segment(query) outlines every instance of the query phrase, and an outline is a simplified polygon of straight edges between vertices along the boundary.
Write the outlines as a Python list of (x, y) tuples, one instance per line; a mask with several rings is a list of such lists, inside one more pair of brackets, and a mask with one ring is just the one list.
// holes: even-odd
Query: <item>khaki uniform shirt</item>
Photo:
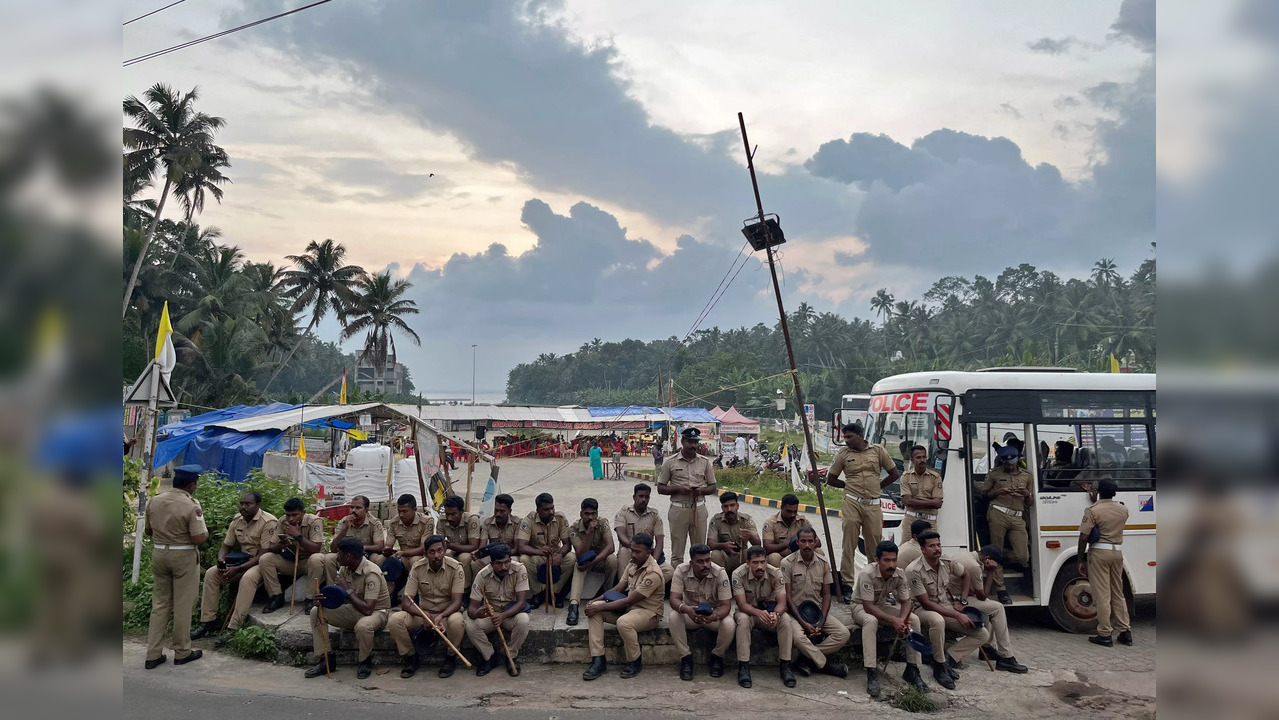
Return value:
[(990, 504), (1004, 507), (1014, 511), (1024, 511), (1028, 498), (1015, 495), (1001, 495), (997, 496), (993, 494), (997, 489), (1004, 487), (1011, 489), (1017, 489), (1024, 488), (1033, 490), (1032, 485), (1032, 476), (1026, 469), (1018, 467), (1012, 474), (1008, 472), (1001, 466), (988, 472), (985, 481), (978, 487), (990, 497)]
[(187, 491), (175, 488), (170, 488), (151, 499), (147, 504), (145, 512), (146, 528), (149, 529), (154, 543), (166, 545), (193, 545), (193, 537), (207, 532), (207, 528), (199, 502)]
[(766, 519), (761, 537), (763, 543), (775, 543), (788, 542), (797, 535), (802, 528), (812, 526), (804, 515), (798, 513), (795, 519), (789, 525), (784, 522), (779, 512)]
[(655, 539), (659, 535), (664, 536), (664, 524), (658, 512), (651, 507), (646, 508), (643, 514), (636, 512), (633, 505), (626, 505), (614, 517), (613, 524), (615, 528), (627, 527), (632, 538), (638, 533), (647, 533)]
[(902, 474), (900, 479), (901, 495), (906, 514), (914, 514), (923, 513), (936, 516), (938, 508), (912, 509), (904, 502), (908, 499), (943, 499), (942, 477), (932, 469), (926, 468), (923, 475), (916, 474), (912, 468), (911, 472)]
[[(302, 537), (319, 544), (320, 548), (319, 552), (323, 552), (324, 538), (323, 519), (314, 514), (304, 513), (301, 523)], [(285, 525), (288, 519), (280, 519), (277, 524), (276, 530), (272, 539), (272, 543), (282, 543), (282, 549), (291, 548), (293, 544), (292, 539), (285, 533)], [(312, 554), (301, 547), (301, 543), (298, 543), (299, 559), (304, 560)]]
[(938, 567), (935, 571), (928, 564), (926, 559), (921, 557), (911, 563), (906, 572), (911, 598), (926, 594), (931, 600), (940, 604), (951, 604), (957, 596), (952, 594), (951, 587), (965, 576), (965, 571), (962, 565), (944, 556), (939, 559)]
[(815, 551), (812, 562), (803, 561), (802, 550), (791, 554), (782, 561), (781, 572), (790, 587), (789, 594), (796, 606), (807, 600), (813, 600), (820, 605), (823, 598), (823, 588), (834, 581), (829, 562)]
[(345, 533), (342, 537), (353, 537), (359, 539), (364, 546), (385, 544), (386, 532), (382, 521), (371, 514), (367, 514), (363, 524), (357, 527), (354, 523), (354, 515), (346, 515), (339, 521), (334, 533), (335, 537), (345, 528)]
[(743, 563), (736, 568), (732, 576), (732, 583), (734, 594), (743, 594), (748, 605), (758, 608), (765, 602), (778, 602), (777, 611), (781, 613), (784, 609), (780, 601), (785, 594), (785, 581), (781, 571), (770, 565), (766, 566), (766, 571), (763, 579), (756, 579), (747, 564)]
[[(685, 459), (680, 453), (664, 461), (658, 474), (657, 485), (662, 486), (670, 486), (684, 488), (698, 488), (716, 485), (713, 463), (710, 459), (699, 454), (691, 460)], [(673, 504), (684, 505), (704, 503), (705, 496), (671, 495)]]
[(464, 514), (462, 521), (457, 527), (444, 520), (440, 523), (438, 529), (440, 534), (446, 538), (447, 543), (456, 544), (466, 544), (475, 539), (481, 537), (481, 522), (478, 514)]
[(458, 560), (445, 556), (439, 571), (431, 571), (429, 561), (418, 562), (410, 572), (405, 589), (406, 594), (415, 595), (422, 608), (432, 613), (441, 612), (451, 603), (453, 593), (461, 595), (464, 591), (465, 572)]
[(550, 547), (554, 549), (562, 549), (569, 537), (569, 524), (565, 516), (557, 510), (549, 523), (545, 523), (540, 520), (535, 509), (525, 516), (521, 522), (517, 534), (517, 541), (526, 543), (535, 548)]
[(507, 603), (514, 601), (518, 592), (528, 593), (529, 587), (528, 573), (523, 564), (513, 560), (505, 578), (498, 579), (491, 564), (484, 567), (475, 576), (470, 597), (473, 601), (487, 597), (495, 612), (501, 612)]
[(1080, 527), (1081, 534), (1088, 535), (1094, 526), (1101, 528), (1099, 542), (1103, 543), (1122, 544), (1124, 528), (1129, 516), (1129, 511), (1122, 503), (1116, 502), (1112, 499), (1100, 499), (1092, 506), (1085, 509)]
[(898, 568), (900, 569), (909, 567), (912, 562), (922, 556), (922, 551), (917, 540), (913, 537), (908, 541), (899, 545), (898, 558)]
[(894, 615), (900, 613), (902, 601), (912, 599), (906, 575), (900, 567), (895, 568), (894, 574), (885, 580), (874, 564), (868, 564), (858, 576), (855, 583), (857, 601), (868, 601)]
[(606, 546), (606, 540), (611, 532), (610, 526), (607, 520), (603, 518), (597, 518), (596, 527), (588, 536), (582, 520), (580, 518), (570, 526), (569, 537), (571, 542), (576, 543), (586, 541), (588, 550), (594, 550), (597, 554), (602, 553)]
[(260, 552), (262, 548), (271, 543), (276, 530), (278, 521), (276, 517), (260, 509), (252, 521), (245, 521), (242, 515), (237, 514), (229, 525), (223, 544), (228, 547), (234, 547), (239, 546), (240, 551), (256, 557)]
[(737, 523), (731, 524), (725, 521), (722, 512), (712, 516), (708, 523), (707, 538), (716, 542), (739, 542), (740, 530), (745, 530), (750, 534), (759, 534), (755, 521), (750, 516), (738, 511), (737, 516)]
[(495, 517), (490, 516), (481, 523), (481, 545), (497, 543), (506, 544), (514, 553), (514, 542), (520, 523), (511, 517), (505, 527), (499, 527), (496, 522)]
[(644, 596), (630, 607), (647, 610), (659, 616), (662, 612), (662, 608), (665, 592), (665, 581), (661, 570), (654, 557), (650, 556), (645, 565), (639, 566), (632, 562), (628, 564), (622, 575), (622, 579), (627, 589), (627, 595), (637, 591)]
[(855, 451), (845, 445), (838, 450), (828, 471), (830, 475), (838, 476), (842, 472), (846, 486), (844, 490), (847, 495), (867, 499), (879, 498), (881, 494), (881, 469), (888, 471), (895, 470), (896, 466), (886, 450), (882, 446), (868, 445), (863, 451)]
[(351, 571), (344, 567), (339, 568), (337, 578), (353, 593), (359, 593), (364, 600), (374, 601), (375, 610), (385, 610), (390, 608), (390, 594), (384, 577), (379, 567), (365, 557), (355, 571)]
[(411, 524), (406, 527), (397, 515), (386, 525), (386, 529), (388, 545), (398, 545), (398, 549), (402, 551), (420, 548), (425, 538), (434, 534), (435, 520), (431, 517), (416, 512)]
[(710, 571), (704, 579), (697, 579), (691, 562), (684, 562), (676, 568), (672, 577), (671, 592), (683, 592), (683, 602), (692, 605), (704, 602), (716, 607), (721, 601), (730, 600), (732, 596), (731, 584), (727, 572), (720, 566), (712, 563)]
[[(970, 576), (975, 587), (980, 590), (985, 580), (985, 570), (979, 551), (975, 550), (957, 552), (953, 557), (955, 564), (964, 567), (965, 575)], [(957, 598), (962, 596), (962, 587), (964, 580), (964, 576), (952, 577), (949, 587), (952, 596)]]

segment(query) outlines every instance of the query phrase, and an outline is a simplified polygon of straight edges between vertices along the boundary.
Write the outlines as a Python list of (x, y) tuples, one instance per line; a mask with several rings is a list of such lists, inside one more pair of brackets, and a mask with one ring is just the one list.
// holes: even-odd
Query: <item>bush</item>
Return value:
[(899, 709), (909, 712), (932, 712), (937, 709), (927, 691), (914, 686), (910, 686), (891, 698), (889, 703)]
[(267, 628), (256, 626), (251, 627), (243, 627), (236, 631), (229, 640), (226, 647), (236, 654), (249, 659), (276, 659), (278, 649), (273, 631)]

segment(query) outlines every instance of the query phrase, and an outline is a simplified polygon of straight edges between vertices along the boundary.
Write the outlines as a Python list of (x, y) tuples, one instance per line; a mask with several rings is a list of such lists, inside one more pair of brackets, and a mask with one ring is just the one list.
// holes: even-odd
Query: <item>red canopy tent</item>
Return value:
[(727, 410), (714, 409), (710, 411), (721, 421), (721, 434), (740, 435), (758, 435), (760, 431), (760, 423), (743, 415), (732, 406)]

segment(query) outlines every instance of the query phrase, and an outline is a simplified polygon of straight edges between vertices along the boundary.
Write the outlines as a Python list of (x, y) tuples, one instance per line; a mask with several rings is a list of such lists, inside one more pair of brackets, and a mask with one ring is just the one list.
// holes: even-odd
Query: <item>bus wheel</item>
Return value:
[(1055, 622), (1065, 631), (1078, 634), (1095, 632), (1097, 621), (1097, 613), (1089, 580), (1080, 574), (1075, 562), (1070, 561), (1060, 570), (1054, 582), (1049, 604), (1049, 610)]

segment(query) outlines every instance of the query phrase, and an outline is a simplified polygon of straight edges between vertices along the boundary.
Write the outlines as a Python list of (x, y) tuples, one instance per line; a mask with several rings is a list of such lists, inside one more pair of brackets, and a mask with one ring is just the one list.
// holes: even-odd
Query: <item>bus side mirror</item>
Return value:
[(934, 401), (934, 417), (933, 440), (936, 447), (944, 453), (948, 450), (952, 434), (953, 400), (949, 402), (943, 402), (943, 397), (937, 397)]

